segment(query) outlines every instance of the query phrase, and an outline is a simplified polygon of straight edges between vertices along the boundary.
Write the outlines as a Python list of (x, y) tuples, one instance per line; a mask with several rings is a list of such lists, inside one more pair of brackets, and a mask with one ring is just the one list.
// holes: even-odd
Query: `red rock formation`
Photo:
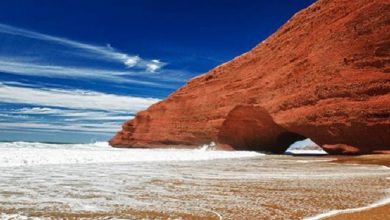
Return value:
[(113, 147), (193, 147), (213, 141), (224, 147), (230, 147), (236, 149), (263, 150), (279, 153), (284, 151), (290, 143), (306, 138), (310, 138), (330, 153), (340, 154), (385, 152), (390, 150), (390, 2), (386, 0), (320, 0), (294, 16), (274, 34), (250, 51), (204, 74), (193, 79), (166, 99), (137, 114), (134, 120), (128, 121), (110, 142)]

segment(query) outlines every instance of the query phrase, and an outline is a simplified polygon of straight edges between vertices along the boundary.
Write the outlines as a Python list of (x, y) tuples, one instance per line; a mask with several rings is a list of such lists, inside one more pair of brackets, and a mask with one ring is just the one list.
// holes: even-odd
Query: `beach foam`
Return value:
[[(66, 219), (89, 219), (94, 217), (104, 219), (141, 219), (148, 215), (152, 219), (162, 218), (185, 219), (192, 217), (202, 219), (239, 219), (243, 216), (248, 219), (268, 219), (272, 218), (285, 219), (291, 218), (300, 219), (306, 216), (312, 216), (339, 207), (358, 207), (383, 197), (383, 189), (390, 188), (389, 172), (381, 167), (372, 165), (350, 166), (346, 164), (325, 162), (325, 158), (319, 158), (315, 163), (316, 157), (298, 157), (275, 155), (264, 155), (251, 152), (238, 152), (212, 151), (212, 144), (194, 150), (160, 149), (117, 149), (109, 147), (106, 143), (100, 143), (80, 145), (68, 144), (19, 143), (0, 143), (0, 159), (4, 167), (0, 167), (0, 219), (29, 219), (33, 217), (55, 219), (62, 217)], [(326, 207), (324, 203), (332, 202)], [(26, 164), (20, 165), (24, 159)], [(238, 159), (226, 159), (234, 157)]]
[[(370, 204), (366, 206), (355, 208), (340, 210), (334, 210), (316, 215), (311, 217), (304, 218), (304, 220), (318, 220), (329, 217), (341, 214), (346, 214), (351, 213), (365, 211), (374, 208), (389, 204), (390, 204), (390, 195), (387, 197)], [(379, 166), (382, 168), (389, 169), (390, 167), (386, 166)], [(387, 180), (390, 180), (390, 177), (386, 177)], [(389, 190), (388, 188), (387, 193), (390, 193), (390, 189)], [(357, 165), (359, 164), (354, 164)]]
[(348, 209), (340, 210), (334, 210), (324, 213), (317, 215), (312, 217), (304, 218), (304, 220), (318, 220), (329, 217), (334, 216), (340, 214), (345, 214), (350, 213), (363, 211), (367, 210), (381, 206), (388, 204), (390, 204), (390, 197), (389, 197), (382, 199), (366, 206), (362, 207)]
[(0, 143), (0, 167), (23, 166), (53, 164), (75, 164), (98, 163), (123, 163), (130, 162), (183, 161), (192, 161), (235, 158), (252, 157), (262, 156), (263, 154), (252, 152), (239, 151), (231, 152), (206, 150), (207, 147), (204, 146), (199, 149), (192, 150), (186, 149), (124, 149), (112, 148), (105, 142), (99, 142), (91, 144), (57, 144), (18, 142), (11, 142), (9, 143)]
[(293, 150), (288, 150), (285, 152), (286, 154), (301, 155), (309, 154), (312, 155), (327, 155), (327, 154), (324, 150), (320, 149), (322, 150), (313, 150), (297, 149), (291, 149)]
[(0, 219), (3, 220), (41, 220), (44, 218), (32, 217), (31, 217), (19, 214), (10, 214), (0, 213)]

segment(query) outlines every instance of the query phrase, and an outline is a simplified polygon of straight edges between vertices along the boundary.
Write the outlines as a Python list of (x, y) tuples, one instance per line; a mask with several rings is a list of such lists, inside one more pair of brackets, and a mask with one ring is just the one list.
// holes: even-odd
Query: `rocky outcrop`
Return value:
[(390, 152), (390, 3), (386, 0), (320, 0), (295, 15), (275, 33), (250, 51), (204, 74), (193, 79), (166, 99), (137, 114), (134, 120), (126, 122), (110, 143), (113, 147), (192, 147), (215, 141), (221, 148), (230, 149), (268, 151), (278, 153), (282, 152), (294, 141), (309, 138), (328, 152), (335, 154), (379, 153)]

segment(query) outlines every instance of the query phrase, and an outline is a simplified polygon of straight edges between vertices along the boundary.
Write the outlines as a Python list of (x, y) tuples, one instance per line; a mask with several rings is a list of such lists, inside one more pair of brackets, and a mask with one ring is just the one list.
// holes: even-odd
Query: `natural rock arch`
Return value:
[(282, 153), (293, 143), (297, 141), (306, 139), (306, 137), (289, 131), (275, 123), (273, 119), (265, 109), (259, 106), (249, 105), (239, 105), (231, 110), (223, 123), (218, 135), (218, 144), (228, 145), (234, 149), (239, 150), (248, 150), (263, 151), (275, 153)]
[[(125, 124), (122, 129), (108, 142), (115, 147), (169, 148), (176, 147), (198, 148), (200, 144), (220, 141), (231, 145), (238, 149), (254, 149), (281, 153), (291, 140), (299, 139), (300, 135), (310, 138), (330, 154), (347, 154), (390, 153), (390, 79), (388, 58), (389, 38), (390, 29), (388, 13), (377, 13), (388, 11), (388, 0), (361, 0), (357, 1), (333, 0), (331, 1), (318, 1), (311, 6), (295, 15), (271, 36), (251, 50), (191, 80), (164, 100), (153, 105)], [(237, 106), (251, 104), (251, 107), (237, 107), (233, 112), (229, 112)], [(255, 107), (260, 105), (267, 110)]]

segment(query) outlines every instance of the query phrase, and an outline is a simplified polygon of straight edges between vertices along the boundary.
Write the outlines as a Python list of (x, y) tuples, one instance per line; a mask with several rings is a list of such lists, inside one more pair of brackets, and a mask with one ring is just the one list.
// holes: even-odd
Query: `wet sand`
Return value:
[(390, 167), (390, 154), (372, 154), (372, 155), (352, 156), (344, 156), (336, 157), (336, 162), (343, 163), (363, 164), (381, 165)]
[(347, 220), (345, 219), (352, 220), (383, 220), (390, 219), (390, 205), (385, 205), (375, 208), (374, 208), (364, 211), (350, 213), (337, 215), (331, 217), (325, 218), (323, 219), (330, 220)]
[[(348, 213), (335, 215), (324, 219), (333, 220), (343, 220), (347, 219), (354, 220), (368, 220), (366, 219), (375, 220), (381, 220), (390, 219), (390, 204), (388, 204), (372, 208), (366, 210)], [(336, 158), (335, 162), (343, 163), (362, 164), (382, 165), (385, 166), (390, 167), (390, 154), (386, 154), (382, 155), (366, 155), (362, 156), (342, 157)]]
[[(268, 155), (252, 152), (231, 152), (188, 150), (164, 150), (114, 149), (104, 146), (88, 145), (59, 145), (35, 143), (11, 143), (0, 148), (0, 215), (0, 219), (174, 219), (289, 219), (298, 220), (334, 210), (349, 210), (360, 211), (359, 207), (364, 207), (389, 196), (390, 182), (390, 170), (384, 166), (388, 164), (388, 157), (380, 155), (357, 157)], [(352, 214), (360, 217), (351, 217), (343, 215), (333, 216), (342, 219), (368, 219), (364, 216), (377, 216), (381, 219), (387, 207), (378, 207), (365, 212)]]
[[(35, 217), (39, 219), (103, 219), (107, 218), (134, 219), (222, 219), (302, 219), (332, 210), (342, 210), (365, 206), (385, 197), (384, 189), (390, 188), (389, 171), (382, 167), (366, 165), (352, 165), (344, 163), (334, 163), (330, 157), (299, 157), (266, 155), (253, 158), (234, 159), (234, 167), (231, 160), (186, 161), (162, 163), (80, 164), (49, 166), (3, 167), (0, 177), (3, 181), (0, 185), (0, 219), (20, 219), (26, 217)], [(348, 218), (340, 215), (339, 219)]]

